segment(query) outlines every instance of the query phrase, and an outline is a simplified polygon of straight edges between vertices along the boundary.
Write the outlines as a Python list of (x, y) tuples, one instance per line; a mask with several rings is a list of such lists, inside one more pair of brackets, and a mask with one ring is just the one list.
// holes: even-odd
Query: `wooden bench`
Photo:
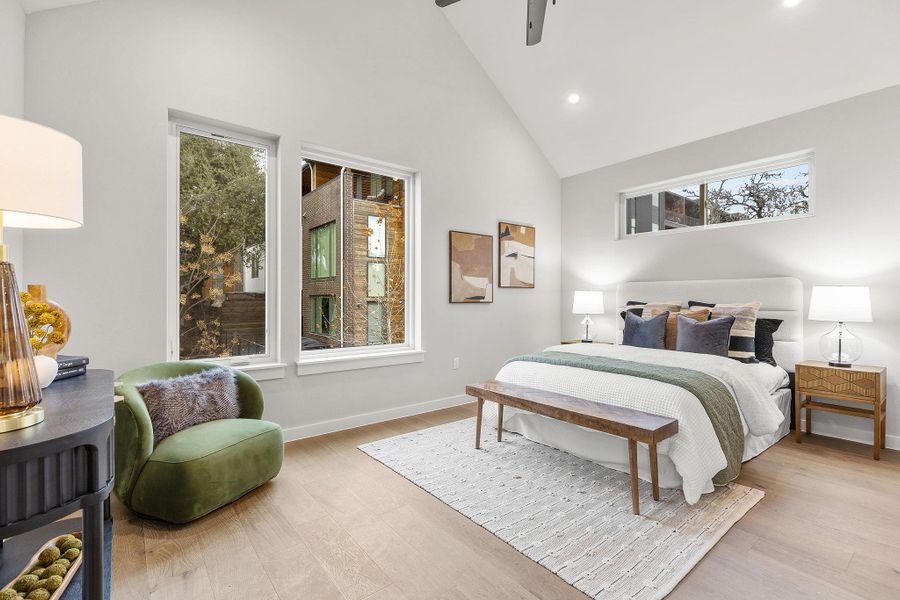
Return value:
[(629, 448), (633, 514), (640, 514), (638, 485), (637, 442), (646, 443), (649, 448), (651, 478), (654, 500), (659, 500), (657, 444), (662, 441), (675, 435), (678, 431), (678, 420), (626, 408), (614, 406), (547, 391), (492, 380), (483, 383), (466, 385), (466, 393), (478, 399), (475, 448), (480, 450), (483, 407), (485, 401), (492, 401), (498, 404), (497, 442), (502, 442), (504, 406), (509, 406), (585, 427), (627, 439)]

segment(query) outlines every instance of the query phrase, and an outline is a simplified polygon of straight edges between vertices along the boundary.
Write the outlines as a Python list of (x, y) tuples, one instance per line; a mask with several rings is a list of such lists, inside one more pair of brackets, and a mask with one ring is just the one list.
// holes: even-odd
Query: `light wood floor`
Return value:
[[(188, 527), (175, 527), (136, 518), (114, 500), (113, 595), (114, 600), (181, 599), (381, 600), (572, 599), (587, 597), (475, 524), (356, 449), (362, 443), (471, 416), (475, 408), (467, 406), (287, 444), (283, 471), (273, 482)], [(674, 599), (739, 598), (900, 598), (900, 452), (886, 451), (878, 464), (872, 460), (867, 446), (812, 436), (797, 446), (791, 436), (744, 466), (740, 482), (765, 490), (767, 496), (727, 534), (669, 596)]]

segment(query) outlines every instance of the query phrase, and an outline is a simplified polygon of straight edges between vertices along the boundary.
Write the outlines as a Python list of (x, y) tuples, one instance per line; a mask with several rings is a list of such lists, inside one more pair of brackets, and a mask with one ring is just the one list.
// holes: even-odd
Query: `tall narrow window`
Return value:
[(177, 265), (177, 328), (170, 337), (170, 357), (174, 359), (226, 359), (232, 363), (247, 362), (250, 357), (261, 360), (269, 356), (272, 343), (268, 319), (273, 313), (275, 278), (268, 277), (270, 239), (268, 232), (272, 230), (275, 196), (273, 192), (274, 145), (264, 140), (253, 140), (219, 131), (208, 130), (173, 123), (176, 151)]
[(369, 257), (376, 258), (384, 258), (386, 247), (386, 217), (375, 215), (368, 215), (367, 252)]
[(314, 296), (311, 298), (312, 310), (311, 329), (310, 333), (321, 335), (335, 335), (335, 300), (333, 296)]
[(384, 343), (384, 329), (385, 305), (380, 302), (367, 302), (367, 340), (369, 345), (379, 345)]
[(318, 279), (336, 276), (336, 266), (335, 262), (336, 248), (335, 222), (331, 222), (313, 229), (310, 233), (310, 260), (311, 278)]
[(386, 288), (386, 278), (385, 263), (380, 263), (370, 262), (368, 265), (367, 297), (384, 297)]
[[(408, 178), (401, 174), (317, 159), (312, 156), (304, 156), (300, 167), (316, 175), (314, 187), (312, 181), (303, 188), (302, 204), (304, 248), (309, 247), (309, 260), (303, 260), (302, 287), (302, 302), (313, 309), (300, 312), (304, 321), (301, 325), (304, 336), (312, 336), (314, 340), (302, 340), (302, 351), (359, 348), (374, 345), (406, 345), (409, 319), (408, 286)], [(334, 334), (328, 339), (321, 338), (319, 297), (328, 295), (334, 298), (333, 320)]]

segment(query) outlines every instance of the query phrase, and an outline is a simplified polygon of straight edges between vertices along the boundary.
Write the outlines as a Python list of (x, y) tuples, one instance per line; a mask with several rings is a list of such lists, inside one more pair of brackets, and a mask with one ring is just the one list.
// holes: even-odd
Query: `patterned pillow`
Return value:
[(730, 331), (735, 321), (735, 316), (729, 315), (716, 319), (699, 322), (679, 313), (677, 320), (678, 333), (676, 351), (699, 353), (727, 357), (729, 352)]
[[(743, 304), (716, 304), (711, 306), (711, 318), (716, 319), (728, 315), (735, 316), (735, 321), (731, 329), (728, 356), (741, 362), (750, 363), (759, 362), (755, 355), (755, 337), (756, 323), (761, 303), (757, 301)], [(698, 307), (710, 307), (709, 303), (704, 303), (696, 301), (689, 301), (689, 306), (693, 308)]]
[(622, 344), (636, 347), (660, 349), (665, 349), (665, 334), (666, 324), (669, 313), (665, 312), (649, 319), (644, 319), (627, 311), (625, 318), (625, 324)]
[(136, 386), (149, 412), (154, 434), (154, 445), (158, 445), (164, 439), (184, 429), (206, 422), (221, 419), (238, 418), (240, 414), (236, 382), (232, 371), (224, 368), (216, 368), (194, 374), (168, 379), (150, 381)]

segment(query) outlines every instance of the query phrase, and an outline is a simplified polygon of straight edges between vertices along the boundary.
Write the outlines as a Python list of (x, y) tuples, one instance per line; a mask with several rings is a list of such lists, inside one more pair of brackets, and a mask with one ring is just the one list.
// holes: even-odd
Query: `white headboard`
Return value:
[(636, 282), (621, 283), (617, 286), (616, 303), (617, 340), (621, 341), (621, 331), (625, 322), (617, 315), (625, 309), (626, 302), (630, 300), (650, 302), (681, 301), (686, 308), (688, 301), (723, 303), (740, 303), (758, 301), (762, 302), (759, 317), (780, 319), (784, 321), (774, 335), (775, 345), (773, 354), (777, 363), (788, 371), (793, 372), (795, 363), (803, 360), (803, 286), (801, 280), (790, 277), (772, 277), (770, 278)]

